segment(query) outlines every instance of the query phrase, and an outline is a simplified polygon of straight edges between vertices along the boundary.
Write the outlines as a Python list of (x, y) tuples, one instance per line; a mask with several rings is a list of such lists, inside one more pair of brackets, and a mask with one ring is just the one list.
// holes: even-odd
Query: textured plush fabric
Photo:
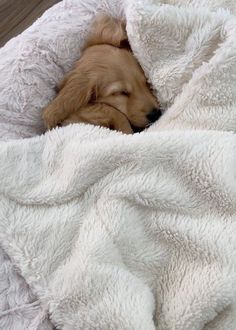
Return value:
[[(41, 115), (42, 109), (55, 94), (54, 88), (56, 84), (72, 66), (75, 61), (80, 55), (80, 50), (87, 32), (92, 17), (99, 11), (108, 12), (114, 16), (122, 16), (122, 1), (91, 0), (81, 1), (65, 0), (47, 11), (42, 17), (23, 33), (9, 42), (5, 47), (0, 49), (0, 141), (6, 141), (13, 139), (28, 138), (40, 134), (44, 131)], [(9, 330), (44, 330), (53, 329), (47, 318), (47, 312), (41, 307), (37, 298), (32, 292), (22, 277), (18, 275), (10, 260), (0, 246), (0, 329)]]
[[(13, 40), (1, 50), (0, 127), (2, 140), (30, 137), (42, 133), (41, 108), (54, 96), (53, 87), (78, 57), (91, 19), (100, 9), (126, 18), (128, 34), (134, 52), (145, 71), (163, 107), (167, 109), (161, 120), (144, 133), (128, 136), (88, 125), (76, 125), (54, 130), (40, 137), (0, 143), (0, 243), (23, 277), (18, 276), (6, 255), (1, 256), (10, 271), (1, 274), (14, 276), (14, 284), (5, 286), (4, 292), (17, 285), (22, 291), (19, 301), (10, 306), (23, 304), (21, 310), (29, 312), (27, 319), (16, 310), (0, 314), (0, 322), (5, 322), (3, 329), (24, 329), (23, 322), (31, 329), (53, 327), (46, 318), (49, 312), (52, 323), (60, 329), (123, 329), (234, 330), (236, 326), (236, 258), (235, 226), (236, 184), (235, 180), (236, 156), (236, 139), (234, 133), (236, 129), (236, 36), (235, 1), (207, 1), (180, 1), (83, 1), (63, 1), (49, 11), (17, 40)], [(14, 317), (13, 327), (9, 328), (10, 314)], [(24, 279), (34, 293), (30, 293)], [(19, 328), (15, 316), (19, 315)], [(9, 305), (1, 309), (6, 311)]]
[(0, 253), (0, 330), (23, 330), (27, 329), (36, 330), (52, 330), (52, 326), (48, 319), (48, 315), (47, 310), (43, 309), (31, 290), (26, 283), (26, 282), (18, 273), (13, 264), (1, 248)]

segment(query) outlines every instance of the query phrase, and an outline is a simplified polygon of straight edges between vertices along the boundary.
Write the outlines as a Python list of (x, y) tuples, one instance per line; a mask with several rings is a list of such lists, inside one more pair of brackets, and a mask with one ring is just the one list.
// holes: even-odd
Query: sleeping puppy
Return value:
[(88, 123), (105, 127), (123, 132), (128, 134), (141, 130), (148, 126), (159, 118), (161, 114), (157, 100), (152, 94), (148, 85), (144, 74), (140, 66), (130, 50), (124, 24), (120, 21), (111, 17), (102, 15), (96, 18), (93, 24), (81, 57), (76, 64), (75, 68), (70, 72), (67, 75), (58, 87), (59, 92), (57, 96), (43, 111), (43, 119), (48, 129), (58, 126), (62, 126), (73, 123)]

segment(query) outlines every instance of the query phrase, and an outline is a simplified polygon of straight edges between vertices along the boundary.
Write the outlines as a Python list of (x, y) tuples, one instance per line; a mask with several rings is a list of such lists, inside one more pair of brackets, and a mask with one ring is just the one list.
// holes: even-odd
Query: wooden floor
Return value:
[(29, 26), (39, 17), (43, 14), (43, 12), (56, 3), (61, 0), (0, 0), (0, 47), (2, 47), (8, 40), (17, 35), (27, 28)]

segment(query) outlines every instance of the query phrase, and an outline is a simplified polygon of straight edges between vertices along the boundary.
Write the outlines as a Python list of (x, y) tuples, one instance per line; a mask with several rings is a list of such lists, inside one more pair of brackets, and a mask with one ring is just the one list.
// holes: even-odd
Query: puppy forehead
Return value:
[(91, 65), (99, 65), (105, 68), (118, 68), (124, 70), (124, 73), (133, 68), (137, 70), (141, 69), (138, 63), (131, 53), (128, 50), (115, 47), (108, 45), (96, 45), (86, 49), (83, 54), (83, 61)]
[[(119, 82), (124, 84), (129, 83), (133, 86), (137, 85), (137, 87), (146, 84), (146, 78), (139, 64), (130, 51), (123, 49), (118, 48), (108, 45), (97, 45), (89, 47), (85, 50), (81, 59), (84, 67), (90, 76), (98, 80), (101, 85), (105, 86), (112, 83)], [(119, 90), (123, 88), (129, 89), (126, 85), (121, 87), (118, 84), (113, 86), (113, 88)]]

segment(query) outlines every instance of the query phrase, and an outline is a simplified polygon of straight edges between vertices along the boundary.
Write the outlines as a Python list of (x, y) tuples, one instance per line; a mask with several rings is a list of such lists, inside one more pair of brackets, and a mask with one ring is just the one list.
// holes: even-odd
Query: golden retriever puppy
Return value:
[(70, 71), (58, 87), (59, 92), (57, 96), (43, 111), (43, 117), (45, 124), (48, 129), (61, 125), (66, 125), (72, 123), (88, 123), (101, 126), (120, 131), (124, 133), (132, 133), (135, 126), (138, 131), (148, 126), (159, 118), (161, 114), (157, 101), (151, 92), (146, 80), (145, 76), (140, 66), (130, 50), (124, 24), (120, 21), (114, 18), (102, 15), (96, 18), (93, 24), (81, 57), (76, 64), (74, 69)]

